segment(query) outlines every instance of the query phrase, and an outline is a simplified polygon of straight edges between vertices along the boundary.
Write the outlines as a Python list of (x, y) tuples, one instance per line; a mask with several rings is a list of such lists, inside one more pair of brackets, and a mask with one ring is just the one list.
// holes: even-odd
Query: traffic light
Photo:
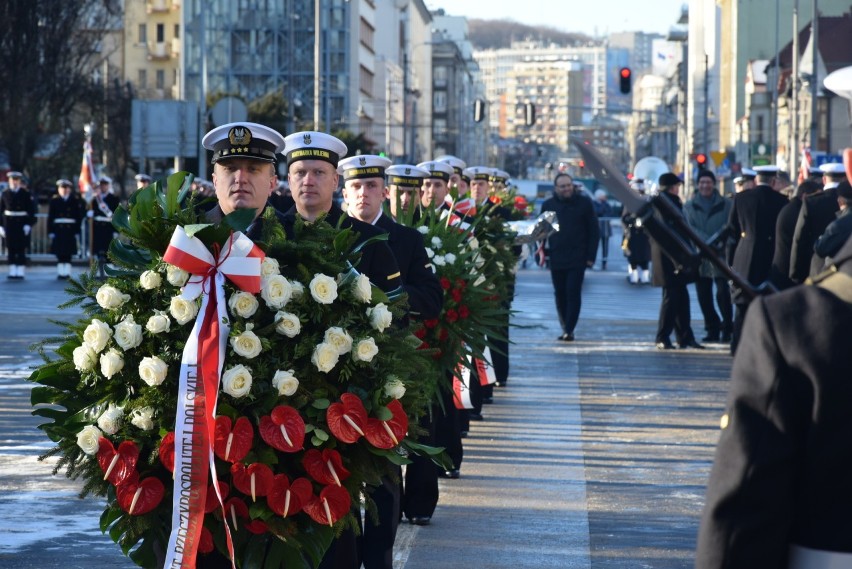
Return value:
[(695, 160), (697, 165), (702, 169), (707, 167), (708, 159), (707, 155), (703, 153), (700, 153), (695, 155)]
[(481, 99), (476, 99), (474, 102), (474, 121), (478, 123), (484, 119), (485, 115), (485, 102)]
[(619, 72), (619, 89), (622, 94), (629, 94), (631, 91), (632, 77), (632, 73), (630, 67), (622, 67)]
[(535, 105), (532, 103), (526, 103), (524, 106), (524, 122), (526, 126), (533, 126), (536, 121), (536, 116)]

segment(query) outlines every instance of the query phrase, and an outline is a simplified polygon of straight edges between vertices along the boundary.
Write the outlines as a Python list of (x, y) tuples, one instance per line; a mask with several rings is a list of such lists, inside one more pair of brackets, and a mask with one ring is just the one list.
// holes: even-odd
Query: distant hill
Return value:
[(592, 40), (590, 36), (576, 32), (566, 32), (547, 26), (532, 26), (505, 19), (498, 20), (468, 19), (469, 38), (476, 49), (496, 49), (510, 47), (511, 42), (528, 39), (537, 40), (564, 46), (583, 44)]

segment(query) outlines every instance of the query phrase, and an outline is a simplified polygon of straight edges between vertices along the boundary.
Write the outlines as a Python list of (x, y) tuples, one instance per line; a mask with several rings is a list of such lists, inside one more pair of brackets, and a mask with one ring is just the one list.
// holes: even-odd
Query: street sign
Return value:
[(709, 151), (714, 163), (718, 166), (721, 166), (723, 162), (727, 156), (727, 151)]
[(813, 154), (812, 157), (814, 161), (814, 166), (818, 167), (824, 164), (831, 163), (842, 163), (843, 161), (841, 154)]
[(772, 164), (772, 151), (770, 145), (763, 143), (753, 143), (751, 146), (751, 166), (757, 166)]

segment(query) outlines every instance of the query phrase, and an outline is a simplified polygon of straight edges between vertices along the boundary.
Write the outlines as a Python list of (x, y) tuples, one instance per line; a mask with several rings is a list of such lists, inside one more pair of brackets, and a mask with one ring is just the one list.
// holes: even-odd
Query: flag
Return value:
[(812, 159), (810, 149), (811, 148), (803, 145), (802, 148), (802, 155), (798, 179), (799, 184), (808, 179), (810, 175), (810, 169), (812, 165)]
[(88, 139), (84, 142), (82, 163), (78, 183), (78, 187), (81, 195), (85, 198), (87, 202), (91, 200), (93, 195), (95, 180), (94, 167), (92, 155), (93, 155), (91, 141)]

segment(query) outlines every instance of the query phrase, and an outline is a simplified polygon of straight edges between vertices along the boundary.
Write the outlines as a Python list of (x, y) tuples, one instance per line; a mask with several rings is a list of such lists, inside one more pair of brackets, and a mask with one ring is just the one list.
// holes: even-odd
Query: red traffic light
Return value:
[(632, 70), (628, 67), (622, 67), (619, 72), (619, 89), (622, 94), (629, 94), (631, 90), (632, 76)]
[(698, 154), (696, 154), (695, 159), (697, 164), (702, 167), (706, 165), (707, 163), (707, 155), (702, 153)]

